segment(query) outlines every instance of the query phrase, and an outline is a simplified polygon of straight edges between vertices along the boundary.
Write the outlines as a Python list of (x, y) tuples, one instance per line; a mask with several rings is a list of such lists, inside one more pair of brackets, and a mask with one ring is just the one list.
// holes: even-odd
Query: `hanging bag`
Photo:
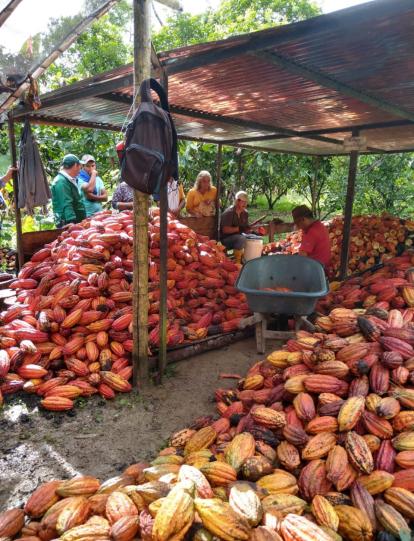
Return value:
[[(147, 194), (158, 194), (162, 183), (166, 183), (169, 177), (177, 178), (178, 174), (177, 143), (177, 136), (174, 124), (169, 112), (168, 102), (164, 91), (160, 84), (154, 79), (147, 79), (141, 84), (140, 91), (141, 102), (130, 123), (127, 128), (124, 154), (122, 160), (121, 171), (122, 179), (133, 188)], [(152, 102), (151, 89), (157, 93), (160, 100), (160, 106)]]

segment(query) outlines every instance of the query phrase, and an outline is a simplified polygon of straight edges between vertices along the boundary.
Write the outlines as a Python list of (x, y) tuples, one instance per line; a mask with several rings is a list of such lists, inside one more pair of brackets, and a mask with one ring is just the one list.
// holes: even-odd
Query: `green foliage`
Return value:
[[(131, 9), (127, 0), (119, 0), (115, 6), (104, 16), (92, 24), (62, 56), (45, 73), (42, 79), (43, 85), (50, 89), (69, 84), (120, 66), (132, 61), (132, 44), (127, 35), (126, 31), (131, 20)], [(54, 22), (49, 31), (51, 36), (60, 31), (67, 26), (66, 18)]]
[(320, 14), (320, 9), (315, 2), (308, 0), (223, 0), (217, 10), (208, 9), (203, 14), (191, 15), (187, 13), (176, 13), (168, 19), (167, 24), (155, 35), (153, 40), (157, 50), (167, 50), (182, 46), (225, 38), (234, 35), (265, 29), (276, 25), (299, 21)]
[[(401, 217), (411, 217), (414, 210), (414, 180), (413, 155), (408, 153), (402, 154), (361, 156), (359, 159), (354, 208), (354, 214), (366, 214), (370, 213), (379, 214), (386, 212)], [(325, 202), (326, 211), (331, 213), (340, 211), (343, 207), (346, 193), (348, 158), (332, 158), (332, 172), (328, 182), (331, 187), (329, 195)]]

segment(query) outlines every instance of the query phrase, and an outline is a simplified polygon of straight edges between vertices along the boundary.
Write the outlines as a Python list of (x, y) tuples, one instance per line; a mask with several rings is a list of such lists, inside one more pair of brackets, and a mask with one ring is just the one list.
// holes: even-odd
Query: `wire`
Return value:
[(153, 11), (157, 20), (161, 27), (165, 26), (157, 11), (155, 7), (155, 4), (153, 0), (152, 5)]

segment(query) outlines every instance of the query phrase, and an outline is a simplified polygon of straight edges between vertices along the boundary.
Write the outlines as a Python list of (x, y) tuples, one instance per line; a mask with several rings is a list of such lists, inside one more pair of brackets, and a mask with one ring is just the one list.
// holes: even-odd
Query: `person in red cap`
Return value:
[[(112, 201), (112, 207), (117, 210), (123, 211), (124, 210), (132, 210), (134, 197), (133, 190), (128, 184), (121, 179), (121, 181), (117, 187), (113, 194)], [(122, 163), (122, 161), (125, 149), (125, 145), (123, 140), (116, 145), (116, 150), (120, 164)]]

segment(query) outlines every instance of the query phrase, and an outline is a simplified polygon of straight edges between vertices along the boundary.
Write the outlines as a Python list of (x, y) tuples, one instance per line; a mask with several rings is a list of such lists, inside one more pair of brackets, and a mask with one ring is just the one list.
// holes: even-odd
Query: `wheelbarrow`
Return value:
[[(302, 327), (312, 331), (313, 325), (305, 318), (314, 312), (317, 301), (328, 293), (329, 289), (324, 270), (320, 263), (310, 258), (297, 255), (271, 255), (250, 260), (244, 265), (236, 282), (236, 288), (245, 294), (250, 309), (254, 315), (245, 320), (246, 324), (256, 324), (256, 332), (257, 351), (264, 354), (266, 338), (273, 339), (286, 339), (294, 337), (296, 333), (281, 331), (271, 331), (267, 329), (271, 315), (286, 315), (294, 317), (296, 330)], [(273, 288), (284, 288), (289, 291), (272, 291)]]

